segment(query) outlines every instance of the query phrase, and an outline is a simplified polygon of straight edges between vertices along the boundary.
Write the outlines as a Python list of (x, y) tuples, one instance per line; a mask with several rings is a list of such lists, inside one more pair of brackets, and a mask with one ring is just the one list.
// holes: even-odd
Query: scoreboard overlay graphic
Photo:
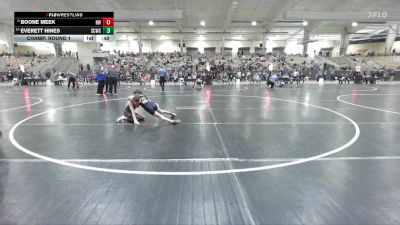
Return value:
[(110, 42), (114, 41), (114, 12), (14, 12), (14, 41), (17, 42), (95, 42)]

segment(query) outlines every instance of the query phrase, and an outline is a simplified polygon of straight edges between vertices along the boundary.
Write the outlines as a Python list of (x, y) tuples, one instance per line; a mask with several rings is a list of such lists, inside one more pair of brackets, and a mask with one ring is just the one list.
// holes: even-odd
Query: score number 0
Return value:
[(103, 26), (114, 26), (114, 18), (103, 18)]

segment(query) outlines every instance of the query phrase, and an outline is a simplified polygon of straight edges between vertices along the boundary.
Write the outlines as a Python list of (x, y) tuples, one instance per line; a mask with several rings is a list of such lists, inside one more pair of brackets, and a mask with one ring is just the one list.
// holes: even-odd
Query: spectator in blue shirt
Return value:
[(103, 93), (104, 86), (105, 84), (105, 76), (104, 69), (102, 66), (101, 68), (96, 70), (96, 78), (98, 83), (97, 94), (98, 95), (102, 95)]

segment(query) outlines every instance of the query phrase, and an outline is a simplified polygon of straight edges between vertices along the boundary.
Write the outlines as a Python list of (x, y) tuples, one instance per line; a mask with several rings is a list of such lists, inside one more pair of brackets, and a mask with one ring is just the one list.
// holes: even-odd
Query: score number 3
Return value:
[(112, 35), (114, 32), (114, 27), (103, 27), (103, 34), (108, 35)]

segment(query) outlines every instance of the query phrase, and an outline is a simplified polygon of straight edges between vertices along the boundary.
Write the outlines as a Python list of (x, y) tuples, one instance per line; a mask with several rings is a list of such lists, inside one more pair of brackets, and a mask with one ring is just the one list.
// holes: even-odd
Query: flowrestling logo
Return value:
[(385, 11), (371, 11), (367, 12), (368, 14), (368, 18), (386, 18), (388, 17), (388, 13)]

